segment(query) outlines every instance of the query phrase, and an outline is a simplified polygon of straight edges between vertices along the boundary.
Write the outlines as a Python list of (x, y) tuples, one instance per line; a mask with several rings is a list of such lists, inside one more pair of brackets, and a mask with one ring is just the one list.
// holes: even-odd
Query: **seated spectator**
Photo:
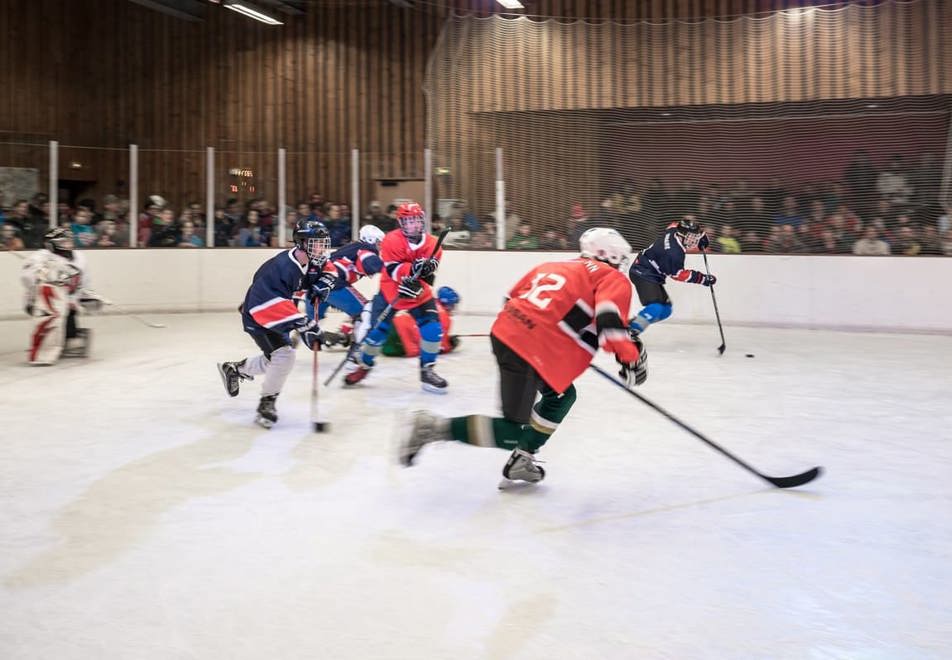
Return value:
[(117, 228), (114, 220), (103, 218), (96, 226), (97, 239), (95, 243), (95, 247), (105, 248), (110, 247), (119, 247), (120, 243), (116, 239)]
[(940, 256), (943, 255), (942, 246), (936, 226), (932, 225), (925, 225), (922, 230), (922, 235), (920, 239), (921, 249), (920, 255), (927, 256)]
[(73, 236), (75, 246), (79, 249), (91, 247), (95, 244), (98, 238), (95, 228), (90, 224), (91, 216), (90, 211), (83, 207), (78, 209), (73, 216), (73, 221), (70, 226)]
[(329, 232), (331, 241), (331, 248), (337, 248), (343, 246), (351, 241), (351, 225), (349, 219), (345, 222), (342, 217), (340, 205), (332, 203), (326, 205), (324, 222)]
[(874, 226), (868, 226), (864, 233), (864, 237), (855, 242), (852, 250), (854, 255), (869, 256), (886, 256), (890, 255), (890, 248), (888, 244), (879, 238), (879, 230)]
[(4, 222), (0, 227), (0, 251), (16, 251), (24, 249), (24, 243), (19, 236), (19, 229), (17, 225), (9, 222)]
[(545, 250), (553, 251), (566, 250), (568, 249), (568, 242), (564, 235), (557, 233), (553, 228), (545, 231), (539, 243), (539, 248)]
[(721, 236), (716, 239), (716, 242), (720, 247), (719, 251), (724, 253), (733, 254), (739, 254), (743, 251), (741, 245), (736, 236), (733, 226), (729, 224), (725, 224), (721, 230)]
[(878, 176), (876, 181), (877, 191), (881, 198), (888, 199), (893, 206), (902, 207), (907, 204), (912, 193), (911, 187), (908, 183), (901, 156), (895, 155), (890, 158), (889, 163)]
[(204, 242), (199, 236), (195, 234), (194, 222), (187, 220), (181, 224), (181, 233), (179, 240), (178, 247), (186, 247), (199, 248), (204, 247)]
[(793, 224), (784, 224), (773, 227), (771, 231), (771, 235), (767, 245), (767, 251), (771, 253), (780, 254), (791, 254), (802, 253), (806, 250), (798, 238)]
[(941, 241), (942, 253), (946, 256), (952, 256), (952, 229), (947, 229), (944, 233)]
[(465, 201), (457, 201), (452, 203), (450, 210), (449, 218), (454, 221), (458, 220), (472, 233), (480, 231), (481, 227), (478, 219), (468, 208)]
[(262, 233), (258, 223), (259, 219), (258, 211), (253, 209), (249, 209), (246, 214), (244, 219), (238, 232), (237, 238), (235, 243), (236, 247), (259, 247), (268, 245), (268, 241), (262, 237)]
[(375, 200), (370, 202), (368, 209), (368, 213), (364, 216), (362, 224), (370, 224), (376, 226), (386, 233), (396, 228), (397, 224), (394, 219), (384, 212), (381, 202)]
[(901, 254), (905, 256), (917, 256), (921, 251), (921, 246), (917, 239), (915, 231), (909, 224), (899, 227), (897, 234), (897, 238), (890, 251), (894, 254)]
[(784, 198), (782, 211), (774, 216), (774, 223), (778, 225), (789, 225), (795, 227), (799, 227), (803, 222), (803, 218), (800, 214), (797, 205), (796, 199), (793, 196), (789, 195)]
[(742, 253), (761, 253), (765, 252), (764, 241), (756, 231), (750, 230), (743, 235), (740, 241), (741, 249)]
[(489, 250), (496, 249), (496, 229), (495, 222), (488, 216), (483, 219), (481, 224), (482, 230), (471, 235), (469, 248), (473, 249), (485, 249)]
[(153, 248), (175, 247), (179, 241), (179, 232), (175, 220), (174, 211), (170, 208), (164, 208), (156, 216), (152, 218), (152, 223), (149, 240), (147, 246)]
[[(505, 201), (505, 233), (507, 240), (513, 238), (522, 222), (519, 216), (515, 213), (513, 205), (511, 201), (507, 199)], [(497, 214), (495, 208), (490, 214), (497, 227), (497, 232), (499, 225)]]
[(582, 234), (593, 226), (587, 213), (579, 202), (575, 202), (572, 207), (571, 216), (569, 223), (568, 240), (571, 245), (576, 246)]
[(506, 243), (507, 249), (518, 250), (533, 250), (538, 249), (538, 238), (532, 234), (531, 227), (528, 223), (522, 223), (518, 228), (516, 235)]

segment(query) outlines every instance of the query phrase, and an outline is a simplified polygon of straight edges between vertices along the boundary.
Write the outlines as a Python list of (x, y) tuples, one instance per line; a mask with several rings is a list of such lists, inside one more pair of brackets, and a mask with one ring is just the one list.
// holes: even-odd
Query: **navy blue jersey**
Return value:
[(286, 333), (307, 321), (305, 315), (299, 312), (294, 300), (295, 294), (308, 291), (324, 269), (333, 272), (329, 265), (321, 267), (311, 264), (301, 265), (294, 256), (295, 247), (280, 252), (261, 265), (254, 275), (252, 283), (247, 292), (241, 309), (244, 327), (247, 332), (259, 332), (263, 329), (281, 333)]
[(379, 256), (379, 250), (377, 246), (366, 242), (358, 241), (341, 247), (330, 255), (330, 263), (335, 266), (338, 279), (335, 289), (342, 289), (348, 287), (362, 277), (369, 277), (380, 272), (383, 267), (383, 262)]
[(676, 277), (683, 270), (685, 258), (685, 249), (680, 239), (673, 228), (666, 231), (664, 235), (639, 253), (636, 257), (629, 271), (629, 278), (639, 277), (659, 283), (664, 283), (666, 277)]
[(676, 234), (676, 229), (672, 227), (662, 236), (638, 254), (629, 270), (629, 278), (633, 283), (636, 277), (658, 283), (663, 284), (666, 278), (670, 277), (679, 281), (699, 284), (705, 281), (704, 273), (689, 269), (684, 269), (685, 255), (685, 249), (680, 237)]

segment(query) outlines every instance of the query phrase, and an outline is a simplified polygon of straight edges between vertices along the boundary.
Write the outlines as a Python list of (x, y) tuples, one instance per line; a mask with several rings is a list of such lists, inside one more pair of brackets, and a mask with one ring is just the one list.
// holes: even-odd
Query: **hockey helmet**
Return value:
[(330, 240), (329, 233), (325, 225), (321, 221), (310, 219), (303, 219), (298, 221), (294, 233), (294, 241), (296, 246), (307, 253), (311, 261), (319, 261), (325, 258), (330, 248)]
[(605, 262), (617, 267), (622, 267), (627, 263), (631, 250), (629, 243), (614, 229), (601, 227), (594, 227), (584, 231), (579, 240), (581, 252), (581, 256)]
[(437, 292), (437, 297), (440, 303), (450, 312), (460, 301), (460, 296), (454, 289), (448, 286), (441, 286)]
[(422, 237), (425, 225), (425, 213), (422, 207), (418, 203), (412, 202), (400, 203), (397, 209), (397, 220), (405, 236), (410, 240), (416, 242)]
[(51, 252), (71, 260), (74, 247), (73, 235), (70, 229), (65, 227), (53, 227), (44, 234), (44, 248)]
[(686, 249), (692, 249), (697, 247), (703, 232), (693, 215), (686, 215), (679, 221), (671, 225), (674, 229), (676, 234), (680, 237), (683, 244)]
[(359, 229), (359, 240), (378, 247), (384, 238), (384, 233), (380, 228), (375, 225), (365, 225)]

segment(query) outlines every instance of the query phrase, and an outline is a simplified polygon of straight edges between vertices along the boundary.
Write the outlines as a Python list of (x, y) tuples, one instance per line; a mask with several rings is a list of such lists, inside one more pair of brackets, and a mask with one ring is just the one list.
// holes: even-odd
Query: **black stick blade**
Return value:
[(823, 473), (822, 467), (817, 466), (801, 474), (785, 477), (772, 477), (761, 475), (764, 479), (772, 484), (776, 487), (782, 489), (798, 487), (814, 480)]
[(719, 355), (723, 355), (723, 352), (724, 354), (726, 348), (726, 344), (723, 343), (717, 348)]

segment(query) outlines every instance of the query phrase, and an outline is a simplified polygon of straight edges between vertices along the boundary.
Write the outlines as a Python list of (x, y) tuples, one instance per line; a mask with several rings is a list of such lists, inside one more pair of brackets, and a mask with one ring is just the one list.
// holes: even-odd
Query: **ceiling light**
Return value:
[(268, 25), (283, 25), (283, 22), (265, 13), (256, 7), (245, 2), (235, 2), (224, 5), (226, 8)]
[(879, 105), (877, 104), (867, 104), (865, 107), (869, 109), (875, 109), (879, 107)]
[(524, 5), (518, 0), (495, 0), (506, 9), (524, 9)]

